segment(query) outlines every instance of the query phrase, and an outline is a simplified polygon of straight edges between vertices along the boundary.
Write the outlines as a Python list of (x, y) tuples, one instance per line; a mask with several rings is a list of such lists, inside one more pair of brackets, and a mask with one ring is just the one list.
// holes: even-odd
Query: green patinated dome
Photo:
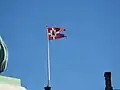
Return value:
[(6, 45), (1, 36), (0, 37), (0, 73), (4, 72), (6, 69), (8, 61), (8, 50)]

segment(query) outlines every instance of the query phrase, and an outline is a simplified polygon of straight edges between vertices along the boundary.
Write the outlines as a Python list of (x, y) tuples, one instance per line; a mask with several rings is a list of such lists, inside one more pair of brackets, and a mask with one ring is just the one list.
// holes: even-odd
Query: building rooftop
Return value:
[(16, 78), (3, 76), (0, 75), (0, 84), (8, 84), (17, 86), (21, 86), (21, 80)]

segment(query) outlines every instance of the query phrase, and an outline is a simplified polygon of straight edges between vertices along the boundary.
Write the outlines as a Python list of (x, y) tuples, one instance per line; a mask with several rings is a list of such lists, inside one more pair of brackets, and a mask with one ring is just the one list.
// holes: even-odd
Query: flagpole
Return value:
[[(48, 34), (48, 29), (47, 32), (47, 39), (48, 43), (47, 41), (48, 45), (48, 57), (47, 64), (48, 76), (48, 87), (50, 87), (50, 47)], [(46, 25), (46, 27), (47, 27), (47, 26)]]
[(49, 39), (48, 40), (48, 86), (50, 86), (50, 50)]
[(48, 81), (48, 85), (45, 87), (43, 88), (46, 90), (51, 90), (50, 83), (50, 48), (49, 41), (48, 32), (48, 28), (46, 24), (47, 30), (47, 38), (48, 42), (47, 40), (48, 46), (48, 56), (47, 65), (47, 69)]

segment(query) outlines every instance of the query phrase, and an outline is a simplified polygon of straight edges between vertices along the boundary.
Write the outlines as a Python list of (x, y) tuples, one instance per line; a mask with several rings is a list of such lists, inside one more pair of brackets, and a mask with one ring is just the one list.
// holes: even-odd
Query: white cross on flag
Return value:
[(47, 28), (48, 30), (48, 36), (49, 34), (48, 39), (50, 40), (54, 40), (66, 37), (65, 35), (60, 33), (61, 32), (65, 31), (65, 29), (63, 28), (58, 28), (52, 27), (54, 28)]

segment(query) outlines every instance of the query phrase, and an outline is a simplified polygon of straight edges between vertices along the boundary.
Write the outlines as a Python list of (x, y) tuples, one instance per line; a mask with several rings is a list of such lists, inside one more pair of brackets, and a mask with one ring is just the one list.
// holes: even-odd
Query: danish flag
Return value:
[(66, 37), (64, 34), (60, 33), (61, 32), (65, 31), (65, 29), (63, 28), (59, 28), (54, 27), (50, 28), (47, 28), (48, 32), (48, 39), (50, 40), (54, 40)]

